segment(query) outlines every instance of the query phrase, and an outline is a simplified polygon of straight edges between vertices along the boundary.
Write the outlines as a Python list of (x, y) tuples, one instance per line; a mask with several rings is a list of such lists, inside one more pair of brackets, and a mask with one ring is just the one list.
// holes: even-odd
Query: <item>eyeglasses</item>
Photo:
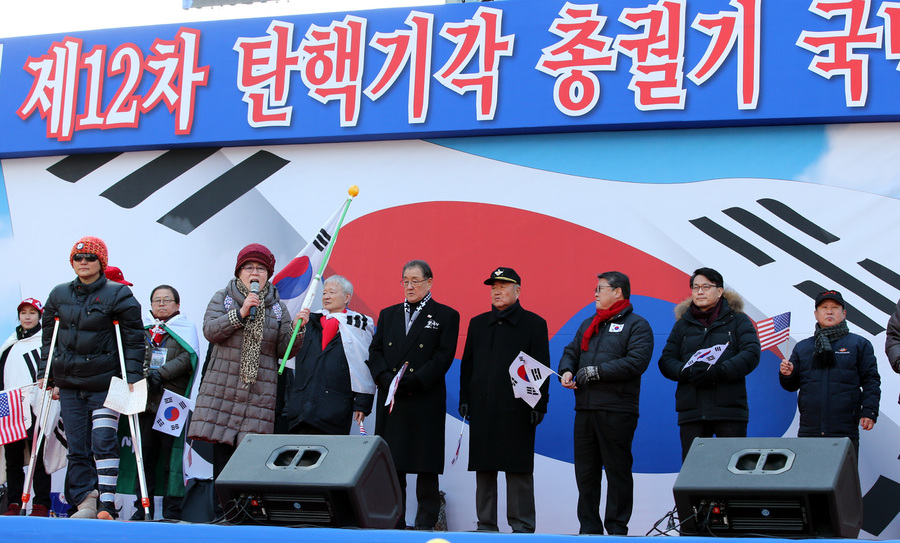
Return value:
[(427, 282), (427, 279), (423, 280), (405, 280), (405, 279), (401, 281), (402, 286), (406, 287), (410, 287), (411, 286), (415, 288), (416, 288), (421, 284)]
[(251, 272), (251, 273), (255, 271), (259, 273), (266, 272), (267, 270), (265, 267), (261, 266), (252, 265), (248, 264), (249, 265), (243, 265), (241, 269), (245, 271)]
[(619, 287), (615, 287), (610, 285), (600, 285), (595, 288), (595, 293), (599, 293), (601, 289), (608, 288), (614, 290)]
[(173, 298), (157, 298), (152, 300), (151, 299), (151, 304), (154, 305), (166, 305), (175, 301)]
[(692, 287), (692, 291), (695, 292), (701, 291), (705, 293), (706, 292), (713, 288), (717, 288), (716, 285), (710, 284), (705, 284), (701, 285), (695, 285)]
[(88, 262), (96, 262), (99, 258), (97, 255), (88, 253), (88, 254), (81, 253), (73, 254), (72, 260), (75, 262), (87, 261)]

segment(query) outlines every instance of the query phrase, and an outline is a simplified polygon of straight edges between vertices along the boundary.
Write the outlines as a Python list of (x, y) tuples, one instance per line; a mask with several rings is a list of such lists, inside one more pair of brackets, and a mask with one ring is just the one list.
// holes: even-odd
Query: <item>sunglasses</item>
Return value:
[(72, 260), (75, 262), (80, 262), (83, 260), (89, 262), (94, 262), (98, 260), (98, 256), (94, 254), (85, 254), (79, 253), (73, 255)]

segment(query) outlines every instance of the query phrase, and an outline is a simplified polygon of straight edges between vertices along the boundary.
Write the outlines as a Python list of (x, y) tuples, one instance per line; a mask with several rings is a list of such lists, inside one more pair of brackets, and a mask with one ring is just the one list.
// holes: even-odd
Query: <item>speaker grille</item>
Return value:
[(293, 524), (330, 524), (334, 523), (334, 517), (328, 502), (323, 496), (300, 494), (295, 495), (263, 495), (263, 501), (266, 506), (268, 521)]
[(770, 532), (785, 533), (792, 532), (801, 533), (809, 531), (805, 508), (799, 500), (745, 499), (733, 499), (728, 501), (727, 507), (732, 530), (751, 532)]

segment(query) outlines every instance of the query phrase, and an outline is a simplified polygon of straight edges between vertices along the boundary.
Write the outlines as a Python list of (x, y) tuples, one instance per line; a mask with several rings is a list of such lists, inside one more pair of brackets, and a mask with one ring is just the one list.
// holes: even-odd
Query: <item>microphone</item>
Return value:
[[(259, 282), (255, 280), (250, 282), (250, 292), (254, 294), (259, 294)], [(257, 306), (250, 307), (248, 318), (249, 321), (254, 321), (257, 311)]]

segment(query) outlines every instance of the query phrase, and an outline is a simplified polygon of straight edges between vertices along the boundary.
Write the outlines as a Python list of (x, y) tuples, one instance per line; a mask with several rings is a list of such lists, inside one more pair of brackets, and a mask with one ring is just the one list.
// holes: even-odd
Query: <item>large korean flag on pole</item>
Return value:
[(336, 232), (344, 204), (342, 204), (321, 228), (313, 239), (301, 250), (299, 254), (274, 276), (272, 283), (277, 287), (281, 300), (285, 303), (292, 318), (300, 311), (314, 277), (322, 262), (329, 246)]

